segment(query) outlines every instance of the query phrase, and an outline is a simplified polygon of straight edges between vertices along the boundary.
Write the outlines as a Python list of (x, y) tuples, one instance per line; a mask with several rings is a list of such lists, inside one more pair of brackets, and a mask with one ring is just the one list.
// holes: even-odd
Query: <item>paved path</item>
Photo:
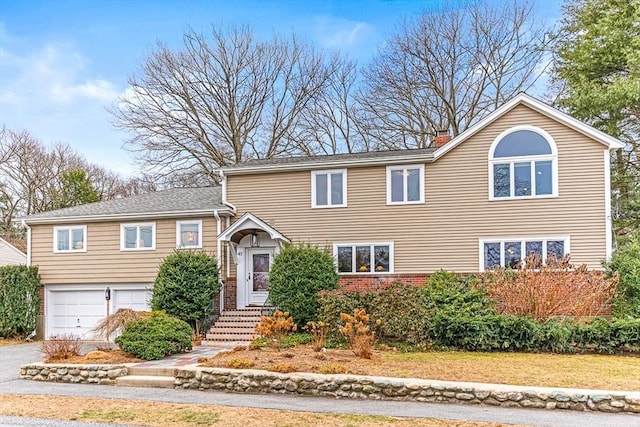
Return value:
[[(530, 410), (468, 405), (438, 404), (406, 402), (376, 401), (341, 399), (340, 400), (316, 397), (303, 397), (284, 395), (261, 395), (235, 394), (209, 391), (136, 388), (95, 385), (79, 385), (19, 380), (18, 367), (22, 364), (30, 363), (40, 359), (36, 344), (0, 347), (0, 394), (55, 395), (126, 399), (182, 403), (209, 404), (237, 407), (246, 407), (330, 413), (338, 413), (440, 418), (455, 420), (468, 420), (540, 426), (587, 427), (640, 427), (640, 416), (624, 414), (613, 414), (552, 410)], [(3, 421), (0, 416), (0, 427)]]

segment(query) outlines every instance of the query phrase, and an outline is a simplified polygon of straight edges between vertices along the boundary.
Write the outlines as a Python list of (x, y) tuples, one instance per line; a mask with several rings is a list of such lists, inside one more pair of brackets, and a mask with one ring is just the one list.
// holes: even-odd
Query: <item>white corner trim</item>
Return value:
[(611, 167), (610, 150), (604, 150), (604, 186), (605, 208), (605, 243), (606, 247), (605, 254), (605, 260), (610, 262), (613, 251), (613, 223), (611, 197), (611, 184), (610, 169)]

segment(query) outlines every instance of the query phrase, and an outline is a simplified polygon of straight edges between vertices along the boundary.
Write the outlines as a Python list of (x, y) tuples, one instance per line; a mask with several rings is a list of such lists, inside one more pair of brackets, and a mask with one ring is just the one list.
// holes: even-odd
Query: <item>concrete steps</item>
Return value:
[(246, 308), (248, 309), (229, 310), (225, 310), (206, 335), (202, 344), (206, 345), (213, 342), (244, 342), (251, 341), (259, 336), (255, 332), (256, 325), (260, 323), (261, 313), (261, 308)]
[(128, 373), (126, 376), (118, 377), (116, 380), (116, 385), (126, 387), (139, 387), (162, 388), (175, 388), (174, 368), (135, 367), (137, 366), (128, 367)]

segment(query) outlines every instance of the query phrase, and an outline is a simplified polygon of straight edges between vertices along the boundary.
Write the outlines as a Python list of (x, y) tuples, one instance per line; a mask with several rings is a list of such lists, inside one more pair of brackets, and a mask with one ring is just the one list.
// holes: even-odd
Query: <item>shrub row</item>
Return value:
[(537, 320), (528, 316), (499, 314), (484, 288), (479, 287), (475, 278), (460, 278), (451, 273), (440, 271), (431, 276), (426, 286), (412, 286), (398, 283), (361, 290), (348, 290), (342, 289), (320, 293), (319, 298), (320, 303), (319, 318), (330, 325), (329, 334), (334, 338), (340, 338), (335, 326), (340, 324), (339, 313), (352, 313), (357, 307), (366, 310), (372, 321), (380, 320), (379, 337), (383, 342), (391, 343), (400, 341), (413, 345), (473, 351), (539, 351), (565, 353), (592, 351), (602, 353), (611, 353), (640, 350), (640, 319), (619, 319), (609, 320), (597, 318), (587, 323), (576, 322), (566, 317)]
[(640, 351), (640, 319), (618, 319), (610, 320), (597, 318), (585, 324), (578, 323), (568, 319), (550, 320), (539, 322), (529, 317), (505, 315), (465, 316), (444, 315), (440, 314), (433, 319), (433, 333), (430, 337), (433, 346), (471, 351), (512, 351), (569, 353), (580, 352), (615, 353)]
[(6, 338), (13, 337), (24, 337), (35, 330), (37, 316), (40, 306), (40, 279), (37, 266), (5, 266), (0, 268), (0, 337)]

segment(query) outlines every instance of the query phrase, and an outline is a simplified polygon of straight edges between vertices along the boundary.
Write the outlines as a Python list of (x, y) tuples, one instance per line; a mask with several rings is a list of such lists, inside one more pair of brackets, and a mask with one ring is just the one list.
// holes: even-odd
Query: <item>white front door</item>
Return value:
[(269, 275), (270, 268), (273, 260), (274, 252), (273, 248), (247, 248), (246, 276), (247, 301), (247, 305), (262, 305), (266, 300), (268, 295)]

